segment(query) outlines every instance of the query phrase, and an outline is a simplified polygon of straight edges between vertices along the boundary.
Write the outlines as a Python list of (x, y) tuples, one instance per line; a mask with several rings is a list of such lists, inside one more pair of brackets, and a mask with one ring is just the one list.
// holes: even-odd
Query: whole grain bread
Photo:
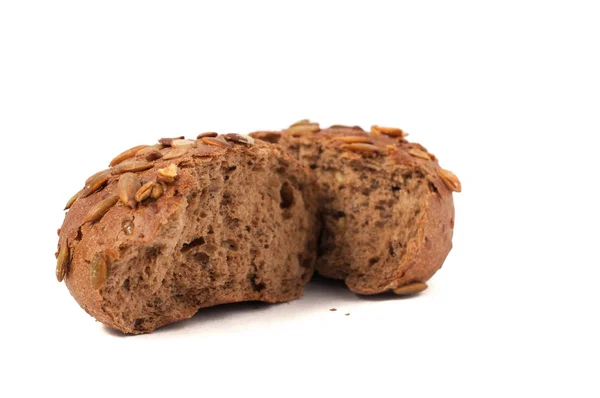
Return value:
[(419, 144), (409, 143), (401, 129), (373, 126), (369, 134), (359, 127), (337, 126), (322, 130), (318, 124), (303, 120), (280, 132), (263, 131), (249, 134), (258, 139), (278, 144), (316, 173), (318, 182), (319, 210), (322, 226), (316, 270), (319, 274), (332, 278), (344, 280), (348, 287), (356, 293), (368, 295), (391, 291), (401, 295), (418, 293), (427, 287), (426, 283), (442, 265), (451, 248), (454, 223), (454, 209), (452, 192), (461, 190), (460, 182), (453, 173), (440, 167), (436, 157)]
[(89, 314), (109, 326), (127, 333), (145, 333), (163, 325), (193, 316), (199, 308), (226, 303), (255, 300), (273, 303), (299, 298), (315, 267), (323, 276), (344, 280), (351, 290), (362, 295), (391, 291), (400, 295), (419, 293), (427, 287), (426, 281), (440, 268), (452, 246), (454, 215), (452, 192), (462, 190), (457, 176), (440, 167), (436, 157), (419, 144), (409, 143), (401, 129), (373, 126), (368, 134), (359, 127), (335, 126), (322, 130), (318, 124), (303, 120), (280, 132), (263, 131), (248, 135), (205, 133), (190, 141), (182, 137), (160, 139), (157, 145), (140, 145), (123, 152), (110, 162), (110, 168), (92, 175), (66, 205), (68, 212), (59, 233), (56, 274), (59, 281), (65, 280), (72, 295)]
[(65, 220), (60, 230), (57, 257), (57, 279), (65, 281), (70, 292), (84, 310), (104, 324), (127, 333), (144, 333), (166, 324), (193, 316), (199, 308), (220, 304), (252, 300), (274, 303), (292, 300), (302, 295), (303, 287), (313, 273), (319, 229), (316, 207), (315, 181), (312, 173), (279, 147), (241, 135), (206, 133), (193, 140), (186, 140), (182, 137), (161, 139), (157, 145), (142, 145), (123, 152), (110, 163), (111, 167), (90, 177), (84, 188), (69, 200)]

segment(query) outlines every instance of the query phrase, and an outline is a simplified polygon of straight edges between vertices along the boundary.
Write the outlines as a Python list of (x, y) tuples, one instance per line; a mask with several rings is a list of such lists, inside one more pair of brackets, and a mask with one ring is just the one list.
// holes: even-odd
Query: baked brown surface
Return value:
[(390, 291), (400, 294), (412, 294), (426, 289), (426, 283), (442, 265), (451, 248), (454, 223), (454, 210), (452, 191), (461, 191), (460, 183), (454, 174), (440, 167), (436, 158), (421, 145), (407, 142), (401, 129), (374, 126), (368, 134), (359, 127), (335, 126), (321, 130), (318, 125), (304, 120), (281, 132), (257, 132), (250, 135), (256, 138), (279, 144), (317, 174), (319, 189), (319, 212), (323, 227), (320, 238), (317, 271), (327, 277), (344, 280), (351, 290), (360, 294), (374, 294)]
[(113, 159), (110, 169), (91, 177), (85, 188), (68, 202), (69, 209), (59, 233), (59, 246), (57, 254), (57, 278), (65, 280), (71, 294), (88, 313), (104, 324), (127, 333), (144, 333), (166, 324), (193, 316), (199, 308), (240, 301), (257, 300), (272, 303), (292, 300), (302, 295), (303, 287), (313, 273), (319, 227), (317, 217), (313, 174), (277, 146), (236, 135), (217, 136), (208, 132), (197, 140), (162, 139), (159, 145), (134, 147)]

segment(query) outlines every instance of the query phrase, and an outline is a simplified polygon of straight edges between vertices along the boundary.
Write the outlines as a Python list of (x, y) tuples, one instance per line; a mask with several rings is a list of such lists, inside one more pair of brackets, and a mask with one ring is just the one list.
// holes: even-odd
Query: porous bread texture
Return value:
[[(372, 135), (359, 128), (340, 126), (323, 130), (298, 133), (292, 129), (281, 133), (263, 132), (254, 134), (255, 138), (278, 143), (316, 173), (318, 182), (319, 212), (323, 227), (319, 243), (319, 251), (316, 268), (318, 273), (327, 277), (343, 280), (352, 291), (361, 294), (374, 294), (390, 291), (401, 292), (400, 287), (429, 280), (442, 265), (452, 246), (454, 215), (452, 192), (439, 176), (439, 166), (434, 156), (428, 156), (425, 148), (418, 144), (411, 144), (401, 137), (390, 137), (383, 134)], [(369, 137), (368, 149), (373, 147), (379, 151), (354, 150), (338, 137)], [(415, 156), (410, 153), (419, 153), (422, 157)]]
[[(144, 333), (166, 324), (193, 316), (199, 308), (226, 303), (255, 300), (272, 303), (292, 300), (302, 295), (304, 285), (312, 276), (316, 254), (316, 241), (319, 229), (316, 214), (314, 179), (297, 161), (272, 145), (258, 143), (250, 148), (239, 144), (228, 150), (212, 147), (192, 150), (197, 156), (190, 154), (174, 160), (159, 160), (153, 169), (139, 173), (143, 181), (150, 181), (155, 177), (157, 169), (173, 162), (179, 163), (179, 174), (175, 182), (169, 185), (162, 197), (141, 204), (134, 210), (120, 203), (112, 208), (96, 223), (82, 224), (83, 218), (92, 205), (117, 192), (118, 176), (113, 176), (104, 189), (74, 203), (61, 228), (60, 244), (69, 244), (71, 256), (66, 282), (71, 294), (89, 314), (109, 326), (127, 333)], [(107, 260), (107, 277), (100, 289), (95, 289), (90, 281), (90, 262), (100, 254)]]

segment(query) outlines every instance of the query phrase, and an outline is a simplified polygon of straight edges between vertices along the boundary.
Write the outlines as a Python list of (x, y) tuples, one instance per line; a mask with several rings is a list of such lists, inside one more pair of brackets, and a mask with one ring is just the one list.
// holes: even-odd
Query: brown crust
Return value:
[[(356, 293), (370, 295), (390, 291), (409, 284), (428, 281), (440, 268), (452, 247), (452, 238), (454, 223), (454, 208), (452, 192), (439, 173), (439, 166), (436, 157), (428, 152), (422, 145), (408, 142), (400, 133), (401, 129), (389, 129), (391, 136), (381, 132), (387, 128), (375, 128), (375, 134), (368, 133), (354, 127), (342, 126), (333, 126), (327, 129), (304, 134), (299, 136), (286, 131), (280, 132), (280, 138), (273, 132), (259, 132), (251, 135), (255, 138), (261, 139), (267, 136), (269, 141), (280, 143), (293, 153), (299, 147), (312, 145), (316, 143), (321, 146), (320, 152), (328, 150), (338, 151), (340, 156), (361, 162), (375, 164), (390, 170), (397, 166), (421, 171), (433, 188), (425, 199), (417, 222), (418, 228), (416, 236), (395, 268), (393, 275), (385, 285), (374, 288), (371, 279), (350, 272), (345, 278), (330, 270), (327, 264), (317, 263), (317, 271), (322, 275), (339, 279), (344, 279), (348, 287)], [(356, 151), (349, 147), (351, 140), (347, 137), (368, 137), (370, 144), (357, 144)], [(428, 160), (422, 154), (429, 154)], [(374, 150), (368, 150), (372, 145)]]
[[(174, 183), (164, 184), (164, 194), (156, 200), (150, 199), (133, 209), (119, 201), (97, 221), (92, 223), (83, 223), (90, 209), (105, 199), (119, 195), (118, 183), (120, 174), (112, 174), (102, 188), (85, 198), (81, 197), (72, 204), (59, 231), (59, 247), (68, 246), (70, 253), (65, 280), (66, 285), (74, 298), (86, 312), (108, 326), (129, 333), (147, 332), (151, 330), (137, 330), (128, 325), (118, 323), (103, 307), (102, 288), (96, 290), (90, 276), (90, 264), (95, 256), (101, 254), (108, 264), (118, 262), (121, 255), (118, 247), (125, 243), (130, 246), (142, 245), (151, 243), (158, 230), (179, 214), (182, 210), (183, 192), (193, 187), (195, 183), (192, 170), (197, 164), (225, 158), (236, 153), (261, 151), (280, 158), (285, 162), (298, 163), (279, 147), (259, 141), (254, 145), (236, 144), (227, 149), (203, 144), (199, 141), (183, 156), (167, 160), (160, 158), (153, 162), (153, 167), (136, 173), (143, 183), (157, 180), (158, 170), (173, 164), (178, 165), (178, 174)], [(199, 308), (230, 302), (249, 300), (261, 300), (269, 302), (287, 301), (297, 297), (296, 293), (278, 297), (258, 294), (252, 297), (234, 292), (226, 297), (222, 297), (203, 303)], [(188, 318), (194, 315), (197, 308), (172, 313), (151, 329), (179, 320)], [(123, 219), (135, 219), (135, 233), (127, 235), (122, 224)], [(305, 274), (303, 282), (307, 282), (313, 272)], [(120, 167), (133, 159), (128, 159), (117, 165)]]

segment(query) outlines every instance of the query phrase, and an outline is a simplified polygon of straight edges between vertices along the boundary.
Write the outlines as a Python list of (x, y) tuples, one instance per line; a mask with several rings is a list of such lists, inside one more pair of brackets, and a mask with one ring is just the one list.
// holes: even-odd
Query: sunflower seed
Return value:
[(427, 284), (422, 282), (416, 282), (394, 289), (393, 288), (393, 292), (398, 295), (409, 295), (418, 293), (423, 291), (427, 288)]
[(91, 178), (81, 192), (81, 197), (83, 198), (87, 197), (101, 189), (105, 185), (109, 178), (110, 174), (107, 170), (103, 173), (98, 174), (93, 178)]
[(186, 137), (182, 136), (178, 136), (180, 137), (167, 138), (163, 138), (159, 139), (159, 143), (165, 146), (171, 146), (172, 141), (175, 140), (179, 139), (183, 139)]
[(431, 160), (429, 154), (426, 152), (419, 149), (418, 149), (413, 148), (408, 150), (408, 153), (413, 156), (419, 158), (426, 160)]
[(221, 138), (213, 137), (205, 137), (201, 138), (201, 143), (208, 145), (215, 146), (223, 148), (229, 148), (232, 146), (228, 142)]
[(158, 180), (161, 181), (165, 182), (170, 183), (174, 182), (175, 178), (177, 177), (178, 169), (176, 165), (171, 163), (168, 167), (164, 168), (158, 170), (157, 175)]
[(236, 143), (246, 144), (246, 145), (250, 146), (254, 145), (254, 140), (253, 138), (246, 135), (238, 134), (234, 133), (230, 133), (228, 134), (224, 134), (223, 137), (227, 140)]
[(119, 193), (119, 197), (122, 203), (132, 208), (136, 207), (137, 203), (135, 199), (135, 195), (141, 186), (141, 181), (138, 175), (134, 173), (129, 173), (124, 174), (120, 177), (118, 185)]
[(159, 149), (153, 146), (149, 146), (149, 147), (144, 148), (137, 152), (135, 156), (142, 156), (148, 161), (154, 161), (162, 157), (163, 156)]
[(194, 158), (194, 164), (198, 165), (212, 162), (213, 158), (211, 157), (197, 157), (199, 158)]
[(94, 174), (87, 179), (86, 180), (84, 185), (88, 185), (91, 181), (95, 179), (100, 175), (101, 175), (105, 173), (110, 173), (111, 169), (105, 169)]
[(122, 164), (112, 169), (112, 175), (121, 174), (127, 172), (135, 172), (144, 171), (149, 169), (153, 167), (153, 163), (144, 161), (134, 161)]
[(129, 149), (123, 152), (116, 157), (111, 161), (109, 166), (112, 167), (117, 165), (126, 160), (136, 156), (137, 152), (141, 149), (142, 149), (149, 146), (147, 145), (140, 145)]
[(358, 126), (354, 126), (338, 125), (333, 125), (328, 128), (329, 129), (351, 129), (360, 131), (364, 131), (365, 130), (361, 128), (363, 127)]
[(374, 125), (371, 128), (371, 134), (376, 135), (385, 134), (390, 136), (399, 137), (404, 137), (409, 135), (402, 130), (403, 129), (390, 127), (385, 127)]
[(146, 199), (151, 196), (153, 186), (154, 186), (155, 181), (150, 181), (141, 186), (137, 191), (135, 195), (135, 200), (139, 203), (143, 202)]
[(273, 143), (278, 143), (282, 136), (280, 132), (266, 131), (256, 131), (249, 134), (249, 135), (254, 138)]
[(286, 130), (289, 132), (294, 136), (298, 136), (309, 133), (312, 133), (320, 131), (320, 127), (318, 123), (311, 123), (307, 124), (293, 125)]
[(348, 149), (352, 151), (364, 153), (381, 153), (381, 149), (376, 146), (371, 144), (365, 143), (352, 143), (350, 144), (345, 144), (341, 145), (341, 148), (346, 149)]
[(163, 195), (164, 189), (163, 185), (162, 184), (157, 182), (157, 183), (154, 184), (151, 191), (151, 196), (153, 199), (157, 199)]
[(69, 199), (64, 209), (64, 210), (68, 210), (79, 198), (83, 190), (83, 189), (79, 191)]
[(62, 245), (60, 245), (57, 259), (56, 272), (57, 281), (62, 282), (62, 281), (66, 275), (67, 271), (67, 267), (70, 260), (70, 253), (67, 241)]
[(98, 221), (118, 202), (119, 198), (117, 195), (114, 195), (102, 200), (92, 207), (88, 212), (85, 217), (83, 221), (84, 224), (90, 222), (94, 222)]
[(178, 161), (178, 166), (181, 168), (189, 168), (194, 166), (194, 164), (195, 164), (193, 159), (187, 159), (179, 162)]
[(101, 253), (97, 253), (93, 258), (90, 265), (90, 277), (92, 288), (97, 290), (101, 288), (105, 281), (107, 276), (107, 265), (106, 261), (104, 257)]
[(192, 140), (182, 139), (175, 139), (171, 141), (171, 146), (176, 148), (179, 147), (192, 147), (196, 146), (196, 141)]
[(461, 184), (457, 176), (451, 171), (440, 168), (437, 169), (439, 175), (446, 186), (452, 191), (461, 192), (462, 188)]
[(294, 127), (296, 126), (309, 124), (311, 123), (309, 119), (302, 119), (290, 125), (290, 127)]
[(341, 136), (335, 137), (331, 140), (336, 141), (340, 141), (346, 143), (372, 143), (372, 139), (366, 136), (362, 136), (358, 135), (356, 136)]
[(203, 132), (205, 133), (200, 133), (197, 137), (197, 139), (199, 139), (207, 137), (213, 137), (213, 138), (218, 136), (218, 133), (214, 132)]
[(187, 153), (189, 149), (188, 147), (178, 147), (180, 148), (175, 148), (168, 151), (162, 158), (164, 160), (169, 160), (181, 157)]

